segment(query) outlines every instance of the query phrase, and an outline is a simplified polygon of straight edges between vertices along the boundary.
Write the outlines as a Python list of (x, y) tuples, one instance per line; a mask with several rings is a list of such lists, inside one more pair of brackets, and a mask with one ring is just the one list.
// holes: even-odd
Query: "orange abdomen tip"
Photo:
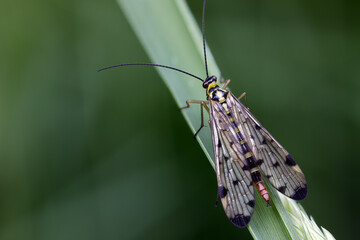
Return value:
[(261, 195), (266, 202), (269, 202), (270, 200), (270, 198), (267, 190), (263, 182), (264, 181), (258, 181), (260, 182), (256, 182), (255, 185)]

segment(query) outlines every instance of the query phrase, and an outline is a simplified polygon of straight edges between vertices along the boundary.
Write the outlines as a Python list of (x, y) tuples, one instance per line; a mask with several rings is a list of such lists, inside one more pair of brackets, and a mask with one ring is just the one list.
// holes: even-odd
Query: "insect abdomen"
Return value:
[(251, 177), (253, 182), (261, 195), (266, 202), (269, 202), (270, 198), (267, 190), (264, 184), (258, 167), (256, 163), (256, 160), (245, 139), (242, 137), (240, 132), (235, 122), (231, 112), (228, 107), (226, 103), (226, 97), (219, 99), (225, 111), (227, 116), (229, 119), (231, 123), (231, 125), (234, 130), (236, 134), (242, 149), (244, 155), (246, 159), (247, 165), (251, 173)]
[(268, 202), (270, 201), (270, 198), (266, 188), (262, 180), (258, 182), (256, 182), (254, 183), (259, 192), (265, 201)]
[[(269, 202), (270, 200), (270, 198), (267, 190), (264, 184), (258, 167), (256, 165), (250, 169), (252, 179), (256, 187), (260, 194), (266, 202)], [(255, 165), (255, 161), (254, 164)]]

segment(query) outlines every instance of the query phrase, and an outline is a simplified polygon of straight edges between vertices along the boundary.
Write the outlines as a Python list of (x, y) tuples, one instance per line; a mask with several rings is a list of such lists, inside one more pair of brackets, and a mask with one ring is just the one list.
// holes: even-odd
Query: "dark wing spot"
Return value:
[(223, 186), (219, 186), (218, 189), (218, 193), (220, 197), (221, 198), (222, 198), (226, 197), (227, 193), (227, 189)]
[(285, 192), (287, 187), (286, 186), (282, 186), (278, 188), (278, 191), (284, 194)]
[(238, 180), (234, 180), (233, 183), (234, 187), (235, 186), (239, 184), (239, 181)]
[(285, 163), (290, 166), (295, 166), (296, 164), (295, 160), (293, 158), (289, 153), (286, 157), (286, 162)]
[(234, 144), (234, 142), (232, 140), (230, 143), (231, 148)]
[(219, 139), (218, 142), (217, 146), (220, 148), (222, 147), (221, 141)]
[(224, 156), (225, 161), (226, 161), (230, 158), (229, 157)]
[(277, 162), (273, 164), (273, 167), (278, 167), (279, 165), (279, 163)]
[(255, 207), (255, 201), (253, 200), (249, 200), (251, 201), (247, 202), (247, 205), (253, 208)]
[(261, 165), (265, 162), (261, 159), (258, 159), (256, 163), (259, 167)]
[(250, 135), (251, 140), (252, 139), (255, 139), (253, 135)]
[(236, 226), (240, 228), (243, 228), (247, 226), (250, 221), (251, 217), (249, 216), (244, 216), (243, 214), (239, 214), (234, 217), (235, 218), (230, 218), (229, 220)]
[(307, 194), (307, 185), (303, 188), (304, 187), (299, 187), (295, 189), (295, 194), (292, 196), (291, 197), (292, 199), (297, 200), (302, 200), (306, 198)]
[(255, 125), (255, 129), (258, 130), (262, 129), (261, 128), (261, 126), (257, 125)]
[(262, 143), (262, 144), (266, 144), (267, 142), (267, 141), (264, 137)]

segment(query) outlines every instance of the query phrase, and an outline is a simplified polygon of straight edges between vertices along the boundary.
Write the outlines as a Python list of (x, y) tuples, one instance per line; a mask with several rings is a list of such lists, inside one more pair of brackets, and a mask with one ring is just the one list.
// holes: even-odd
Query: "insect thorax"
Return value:
[(227, 97), (228, 91), (219, 87), (220, 86), (216, 83), (213, 83), (208, 86), (207, 93), (208, 99), (211, 100), (221, 103), (225, 102)]

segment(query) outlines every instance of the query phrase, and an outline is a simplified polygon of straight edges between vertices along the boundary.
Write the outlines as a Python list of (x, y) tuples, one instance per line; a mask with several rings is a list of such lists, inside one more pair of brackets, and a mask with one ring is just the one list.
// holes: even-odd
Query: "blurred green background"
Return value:
[[(221, 207), (214, 208), (217, 191), (215, 173), (192, 135), (172, 97), (156, 72), (150, 68), (129, 68), (97, 73), (97, 68), (120, 63), (149, 61), (146, 55), (115, 0), (97, 1), (47, 1), (43, 0), (15, 1), (1, 2), (0, 92), (0, 239), (190, 239), (201, 238), (216, 239), (233, 238), (252, 239), (247, 230), (239, 230), (229, 223)], [(360, 30), (359, 2), (343, 1), (220, 1), (209, 1), (207, 6), (206, 19), (207, 41), (225, 77), (232, 78), (231, 89), (237, 96), (245, 90), (248, 94), (248, 105), (260, 121), (297, 160), (308, 180), (310, 193), (302, 205), (318, 224), (326, 228), (338, 239), (352, 239), (359, 234), (358, 187), (360, 115)], [(188, 4), (200, 24), (202, 0), (191, 0)]]

